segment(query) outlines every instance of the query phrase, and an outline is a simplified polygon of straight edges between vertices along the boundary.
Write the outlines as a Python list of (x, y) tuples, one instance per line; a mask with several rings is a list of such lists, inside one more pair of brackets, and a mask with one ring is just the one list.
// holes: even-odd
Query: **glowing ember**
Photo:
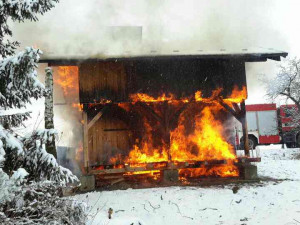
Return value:
[(151, 171), (144, 171), (132, 172), (128, 172), (123, 175), (125, 176), (140, 175), (144, 176), (145, 177), (151, 177), (151, 179), (156, 180), (158, 180), (160, 177), (160, 171), (158, 170), (155, 170)]
[(198, 101), (203, 101), (202, 94), (202, 92), (201, 91), (197, 91), (195, 94), (195, 100)]
[(123, 109), (127, 112), (131, 111), (130, 110), (130, 104), (126, 103), (118, 103), (118, 106)]
[(179, 175), (182, 177), (193, 177), (210, 176), (229, 177), (235, 177), (239, 175), (239, 172), (236, 166), (232, 165), (228, 164), (230, 165), (220, 165), (209, 168), (210, 167), (204, 167), (192, 169), (180, 169), (179, 171)]
[(101, 99), (101, 100), (97, 102), (96, 100), (94, 103), (92, 103), (88, 104), (89, 109), (90, 108), (98, 105), (102, 105), (112, 103), (112, 101), (107, 99)]
[(83, 105), (78, 103), (73, 103), (72, 105), (73, 107), (78, 109), (79, 111), (83, 111)]
[(169, 93), (167, 96), (165, 93), (157, 98), (155, 98), (146, 94), (142, 93), (138, 93), (136, 94), (132, 94), (131, 93), (130, 98), (134, 103), (139, 101), (142, 102), (158, 102), (169, 101), (175, 100), (175, 99), (174, 95)]

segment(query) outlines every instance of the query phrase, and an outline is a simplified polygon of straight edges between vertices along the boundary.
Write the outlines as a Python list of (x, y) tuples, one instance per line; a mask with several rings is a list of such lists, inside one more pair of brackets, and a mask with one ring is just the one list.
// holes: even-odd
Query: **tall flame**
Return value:
[(79, 74), (79, 71), (77, 66), (59, 66), (58, 69), (58, 77), (54, 77), (54, 82), (60, 86), (62, 88), (64, 95), (65, 98), (68, 103), (72, 103), (72, 107), (73, 107), (79, 110), (77, 111), (82, 111), (83, 109), (83, 105), (79, 103), (78, 95), (79, 91), (79, 82), (78, 78)]
[[(194, 98), (194, 102), (202, 102), (207, 105), (199, 112), (194, 115), (194, 128), (193, 132), (187, 135), (185, 124), (185, 119), (184, 114), (180, 114), (178, 125), (170, 134), (170, 147), (163, 142), (159, 147), (154, 147), (152, 136), (152, 128), (144, 117), (145, 134), (140, 142), (133, 147), (125, 161), (128, 163), (144, 163), (168, 161), (170, 155), (173, 162), (199, 161), (212, 160), (226, 160), (228, 164), (216, 166), (209, 168), (205, 167), (196, 169), (183, 169), (179, 171), (181, 175), (197, 176), (206, 175), (206, 176), (213, 175), (225, 177), (230, 176), (238, 176), (238, 170), (233, 163), (236, 159), (233, 146), (224, 138), (224, 128), (222, 122), (214, 115), (223, 110), (222, 106), (217, 102), (222, 89), (216, 89), (210, 98), (203, 98), (201, 91), (196, 91)], [(163, 95), (157, 98), (152, 97), (146, 94), (139, 93), (130, 96), (134, 103), (138, 101), (151, 102), (156, 102), (167, 101), (171, 104), (177, 101), (173, 95)], [(228, 98), (223, 99), (224, 102), (230, 105), (233, 103), (239, 103), (246, 99), (247, 95), (245, 86), (240, 91), (236, 86)], [(183, 99), (182, 102), (187, 102), (192, 100)]]
[[(172, 159), (178, 161), (199, 160), (197, 161), (206, 160), (210, 160), (215, 159), (219, 160), (226, 159), (235, 159), (235, 156), (233, 152), (233, 147), (222, 137), (223, 128), (220, 122), (213, 116), (212, 111), (220, 108), (216, 106), (214, 107), (205, 107), (201, 114), (195, 116), (195, 130), (191, 135), (187, 136), (184, 135), (185, 131), (184, 125), (180, 124), (171, 134), (171, 151)], [(195, 146), (197, 146), (197, 151), (195, 151)]]
[(79, 86), (78, 79), (78, 67), (76, 66), (59, 66), (58, 69), (58, 73), (59, 77), (58, 78), (54, 80), (54, 82), (61, 86), (63, 90), (65, 96), (71, 96), (78, 95)]

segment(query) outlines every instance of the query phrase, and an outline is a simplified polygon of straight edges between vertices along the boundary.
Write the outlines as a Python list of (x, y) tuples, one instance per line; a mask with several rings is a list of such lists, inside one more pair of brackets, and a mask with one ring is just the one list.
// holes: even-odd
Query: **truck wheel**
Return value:
[[(258, 144), (256, 138), (252, 136), (248, 136), (249, 149), (255, 149)], [(244, 143), (243, 140), (242, 142), (243, 138), (241, 138), (240, 147), (242, 149), (244, 149)]]
[(248, 136), (249, 148), (250, 149), (255, 149), (257, 145), (257, 141), (254, 137), (250, 136)]

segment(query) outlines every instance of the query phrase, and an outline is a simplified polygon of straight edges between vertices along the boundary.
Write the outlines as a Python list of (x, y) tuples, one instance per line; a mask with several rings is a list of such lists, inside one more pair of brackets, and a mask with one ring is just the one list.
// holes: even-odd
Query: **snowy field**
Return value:
[[(295, 159), (296, 152), (300, 149), (274, 149), (259, 147), (262, 160), (258, 165), (259, 176), (277, 179), (282, 179), (279, 181), (266, 181), (255, 184), (247, 184), (239, 185), (239, 189), (235, 195), (232, 190), (233, 185), (207, 187), (203, 188), (199, 187), (179, 187), (159, 188), (132, 190), (133, 189), (114, 191), (94, 192), (75, 196), (78, 199), (86, 202), (92, 207), (89, 211), (90, 218), (88, 225), (199, 225), (203, 224), (208, 225), (215, 225), (220, 224), (229, 225), (242, 224), (253, 225), (257, 224), (284, 225), (300, 224), (300, 160)], [(108, 219), (108, 211), (109, 207), (113, 209), (112, 220)]]

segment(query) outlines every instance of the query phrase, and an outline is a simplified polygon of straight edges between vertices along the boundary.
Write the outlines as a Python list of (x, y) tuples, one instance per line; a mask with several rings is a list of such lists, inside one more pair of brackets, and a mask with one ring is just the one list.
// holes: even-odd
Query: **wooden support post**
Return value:
[(241, 105), (241, 112), (242, 114), (241, 119), (243, 134), (243, 140), (244, 146), (245, 156), (248, 156), (249, 158), (250, 154), (249, 148), (248, 131), (247, 125), (246, 112), (245, 101), (242, 101), (240, 105)]
[(87, 112), (85, 111), (83, 111), (83, 119), (84, 123), (83, 128), (83, 143), (84, 159), (84, 165), (86, 169), (87, 174), (88, 172), (89, 162), (89, 158), (88, 141), (88, 123)]

